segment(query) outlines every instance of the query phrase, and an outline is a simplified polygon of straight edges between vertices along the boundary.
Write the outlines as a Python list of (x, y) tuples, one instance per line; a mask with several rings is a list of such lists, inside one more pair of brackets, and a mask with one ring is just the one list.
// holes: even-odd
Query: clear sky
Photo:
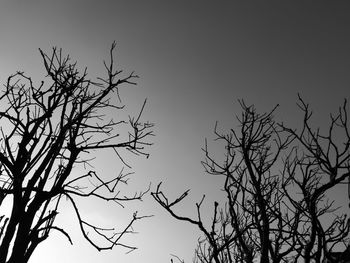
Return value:
[[(24, 70), (39, 82), (44, 73), (37, 48), (49, 51), (52, 46), (58, 46), (68, 53), (83, 67), (87, 66), (92, 77), (98, 76), (103, 68), (102, 60), (108, 58), (108, 50), (113, 40), (117, 41), (117, 59), (119, 66), (127, 71), (135, 71), (140, 77), (137, 86), (120, 92), (131, 113), (136, 113), (147, 96), (148, 102), (144, 118), (156, 123), (154, 145), (150, 150), (151, 156), (147, 161), (141, 158), (133, 160), (135, 175), (130, 185), (130, 191), (145, 189), (150, 181), (153, 189), (159, 181), (164, 181), (164, 189), (174, 196), (189, 188), (193, 189), (187, 203), (178, 210), (183, 214), (194, 215), (194, 202), (200, 200), (202, 193), (208, 194), (208, 205), (221, 194), (216, 190), (216, 179), (204, 175), (200, 162), (203, 158), (201, 150), (205, 138), (213, 139), (212, 131), (216, 120), (225, 128), (236, 125), (234, 115), (240, 113), (237, 99), (244, 99), (262, 111), (270, 110), (277, 102), (281, 105), (277, 117), (294, 126), (300, 116), (296, 106), (297, 92), (310, 103), (315, 112), (315, 125), (326, 125), (330, 111), (335, 111), (345, 98), (350, 98), (350, 5), (348, 1), (178, 1), (59, 0), (2, 0), (0, 5), (0, 81), (4, 83), (8, 75), (18, 70)], [(62, 235), (54, 233), (33, 255), (30, 263), (57, 262), (82, 262), (86, 263), (105, 262), (121, 262), (125, 263), (150, 262), (159, 263), (170, 262), (170, 254), (176, 254), (190, 263), (199, 233), (192, 226), (173, 220), (148, 195), (142, 203), (136, 203), (124, 210), (106, 203), (106, 209), (100, 209), (100, 204), (89, 203), (87, 212), (92, 220), (99, 220), (110, 226), (124, 224), (134, 210), (138, 210), (143, 214), (154, 214), (153, 218), (138, 222), (134, 227), (139, 233), (126, 240), (140, 248), (127, 256), (122, 248), (100, 253), (83, 240), (77, 230), (77, 225), (69, 207), (65, 208), (60, 215), (60, 222), (68, 227), (72, 234), (74, 245), (70, 245)], [(114, 162), (104, 156), (100, 166), (108, 168), (108, 162)]]

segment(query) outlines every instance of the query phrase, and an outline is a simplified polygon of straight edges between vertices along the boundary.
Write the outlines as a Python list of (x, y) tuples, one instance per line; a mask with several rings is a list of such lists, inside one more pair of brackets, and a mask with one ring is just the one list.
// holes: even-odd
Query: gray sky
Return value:
[[(189, 188), (193, 189), (187, 202), (179, 211), (184, 214), (194, 215), (194, 202), (200, 200), (202, 193), (208, 194), (208, 207), (212, 205), (211, 201), (221, 195), (215, 189), (216, 179), (204, 175), (200, 162), (203, 158), (201, 151), (205, 138), (213, 139), (212, 131), (216, 120), (224, 129), (235, 125), (234, 116), (240, 113), (237, 99), (244, 99), (262, 111), (270, 110), (277, 102), (281, 105), (277, 117), (292, 125), (296, 124), (300, 115), (296, 106), (297, 92), (310, 103), (315, 112), (315, 125), (325, 125), (330, 112), (335, 112), (345, 97), (349, 99), (350, 69), (350, 4), (346, 1), (133, 1), (75, 1), (69, 0), (51, 1), (32, 1), (6, 0), (0, 2), (0, 79), (3, 84), (8, 75), (17, 70), (24, 70), (39, 82), (44, 74), (38, 51), (39, 47), (47, 51), (53, 46), (58, 46), (68, 53), (83, 67), (87, 66), (92, 77), (98, 76), (103, 68), (102, 60), (108, 58), (108, 50), (113, 40), (117, 41), (117, 59), (119, 66), (127, 72), (134, 70), (140, 77), (137, 86), (120, 92), (131, 113), (137, 113), (144, 99), (149, 98), (144, 118), (156, 123), (154, 145), (150, 150), (151, 156), (149, 160), (137, 159), (133, 162), (136, 174), (131, 183), (131, 191), (146, 188), (150, 181), (154, 189), (158, 182), (164, 181), (164, 189), (174, 196)], [(135, 203), (127, 210), (107, 205), (105, 209), (97, 208), (100, 204), (89, 203), (86, 210), (91, 219), (112, 225), (124, 224), (135, 209), (144, 214), (155, 214), (153, 218), (138, 222), (134, 228), (140, 233), (127, 240), (140, 248), (127, 256), (122, 248), (99, 253), (80, 237), (69, 207), (65, 208), (59, 219), (72, 231), (74, 246), (70, 245), (62, 235), (53, 233), (51, 238), (36, 251), (31, 262), (41, 263), (51, 256), (50, 262), (126, 262), (170, 262), (170, 254), (176, 254), (190, 262), (199, 232), (192, 227), (171, 218), (148, 195), (142, 203)], [(107, 167), (112, 160), (105, 156), (98, 166)]]

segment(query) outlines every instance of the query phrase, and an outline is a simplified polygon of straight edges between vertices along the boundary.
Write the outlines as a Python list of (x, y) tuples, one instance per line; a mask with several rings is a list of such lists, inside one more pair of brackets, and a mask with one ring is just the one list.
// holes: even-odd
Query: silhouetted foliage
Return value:
[[(242, 115), (238, 117), (239, 127), (226, 133), (219, 132), (216, 124), (215, 131), (216, 141), (223, 144), (224, 160), (217, 159), (210, 152), (206, 143), (203, 150), (206, 158), (203, 162), (206, 173), (223, 178), (223, 189), (227, 198), (221, 205), (216, 200), (211, 218), (203, 218), (202, 209), (204, 198), (196, 205), (197, 219), (180, 215), (174, 208), (188, 195), (188, 191), (171, 202), (161, 190), (160, 184), (152, 195), (156, 201), (176, 219), (191, 223), (200, 229), (202, 236), (199, 240), (193, 262), (213, 262), (217, 263), (236, 262), (274, 262), (319, 262), (336, 254), (333, 249), (346, 249), (349, 245), (349, 232), (350, 228), (349, 211), (346, 205), (337, 207), (329, 195), (331, 191), (342, 189), (344, 197), (348, 194), (343, 190), (350, 181), (350, 134), (346, 100), (336, 115), (331, 115), (329, 127), (325, 133), (311, 127), (311, 112), (308, 105), (299, 97), (299, 106), (304, 116), (301, 130), (287, 127), (284, 123), (275, 122), (273, 115), (277, 107), (270, 112), (261, 114), (252, 106), (248, 106), (241, 100)], [(207, 219), (211, 223), (206, 226)]]
[[(116, 203), (123, 206), (124, 202), (141, 199), (147, 190), (127, 196), (120, 194), (120, 185), (125, 184), (132, 173), (126, 170), (130, 167), (124, 159), (122, 150), (148, 157), (144, 147), (151, 144), (148, 140), (152, 133), (152, 124), (140, 121), (145, 102), (138, 116), (121, 119), (124, 106), (119, 97), (119, 88), (124, 85), (133, 85), (137, 76), (132, 73), (124, 76), (122, 71), (115, 69), (113, 53), (116, 46), (114, 42), (110, 50), (110, 62), (104, 63), (106, 76), (93, 81), (88, 78), (87, 70), (79, 72), (77, 65), (71, 61), (69, 56), (63, 56), (62, 51), (54, 48), (50, 55), (40, 50), (47, 77), (39, 85), (35, 85), (31, 78), (20, 71), (10, 76), (0, 97), (1, 108), (0, 113), (0, 205), (7, 201), (11, 207), (11, 213), (0, 215), (0, 263), (23, 263), (28, 261), (36, 247), (48, 237), (53, 229), (65, 235), (72, 244), (68, 231), (54, 224), (63, 199), (71, 203), (84, 238), (99, 250), (110, 249), (116, 246), (122, 246), (132, 250), (134, 247), (123, 243), (121, 239), (124, 235), (133, 232), (131, 226), (136, 220), (145, 217), (134, 214), (127, 225), (120, 230), (108, 229), (89, 223), (80, 212), (77, 198), (95, 198)], [(114, 178), (104, 176), (96, 172), (90, 164), (92, 159), (100, 152), (109, 149), (121, 162), (121, 167), (128, 167), (115, 172)]]

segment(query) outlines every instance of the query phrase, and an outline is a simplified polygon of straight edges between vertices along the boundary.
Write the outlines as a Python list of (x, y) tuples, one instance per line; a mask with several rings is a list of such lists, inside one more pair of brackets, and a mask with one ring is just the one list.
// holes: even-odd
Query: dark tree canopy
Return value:
[[(199, 228), (202, 234), (195, 252), (194, 262), (221, 263), (246, 262), (276, 263), (283, 262), (329, 262), (344, 262), (350, 251), (350, 212), (347, 204), (338, 205), (331, 199), (330, 192), (341, 189), (345, 200), (348, 195), (346, 188), (350, 182), (350, 129), (348, 119), (348, 110), (346, 101), (336, 114), (331, 115), (329, 126), (324, 132), (312, 127), (310, 106), (299, 97), (298, 104), (304, 116), (301, 130), (294, 129), (276, 121), (274, 115), (277, 107), (266, 113), (258, 113), (254, 106), (248, 106), (241, 100), (242, 114), (236, 117), (240, 125), (224, 134), (215, 127), (216, 142), (221, 143), (224, 159), (216, 158), (214, 153), (210, 151), (206, 143), (204, 149), (205, 159), (203, 163), (206, 173), (223, 178), (222, 188), (227, 198), (221, 203), (215, 201), (213, 211), (210, 217), (206, 218), (202, 209), (204, 198), (196, 205), (197, 219), (181, 215), (176, 211), (176, 207), (187, 195), (188, 191), (173, 201), (169, 200), (161, 189), (160, 184), (152, 194), (156, 201), (176, 219), (190, 223)], [(335, 253), (336, 249), (345, 253)], [(205, 224), (209, 219), (210, 225)]]
[[(50, 54), (40, 51), (47, 77), (38, 85), (22, 72), (18, 72), (8, 77), (4, 90), (0, 96), (0, 206), (6, 199), (12, 206), (9, 214), (0, 215), (0, 263), (10, 263), (27, 262), (37, 246), (48, 237), (53, 230), (62, 233), (72, 242), (68, 233), (54, 222), (60, 210), (61, 200), (68, 200), (72, 205), (82, 233), (86, 240), (99, 250), (110, 249), (116, 246), (123, 246), (129, 249), (134, 249), (134, 247), (123, 243), (121, 239), (125, 234), (132, 232), (131, 224), (142, 217), (135, 212), (129, 224), (119, 232), (89, 223), (80, 212), (77, 198), (94, 198), (114, 202), (122, 206), (124, 202), (141, 199), (147, 190), (126, 196), (119, 193), (120, 184), (125, 184), (132, 173), (128, 170), (129, 165), (124, 158), (126, 152), (149, 157), (144, 148), (150, 145), (149, 138), (152, 134), (152, 124), (141, 120), (141, 116), (145, 103), (141, 108), (140, 115), (123, 119), (124, 106), (119, 97), (119, 87), (134, 85), (136, 76), (132, 73), (128, 75), (115, 68), (113, 53), (116, 46), (114, 42), (110, 51), (110, 62), (104, 62), (106, 75), (94, 81), (88, 78), (87, 70), (80, 72), (76, 63), (72, 62), (69, 56), (64, 56), (61, 50), (54, 48)], [(89, 165), (91, 161), (102, 150), (110, 150), (125, 168), (115, 172), (116, 176), (112, 178), (99, 174)], [(103, 239), (105, 243), (98, 243)]]

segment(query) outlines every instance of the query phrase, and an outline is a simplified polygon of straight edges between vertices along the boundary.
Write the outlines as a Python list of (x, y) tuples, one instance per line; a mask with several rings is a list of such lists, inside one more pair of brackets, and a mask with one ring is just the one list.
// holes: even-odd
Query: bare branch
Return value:
[[(13, 200), (10, 217), (0, 219), (0, 263), (27, 262), (36, 247), (48, 237), (51, 230), (59, 231), (72, 243), (70, 236), (62, 227), (54, 225), (62, 195), (67, 197), (73, 205), (83, 236), (97, 249), (109, 249), (118, 245), (132, 250), (134, 246), (122, 244), (122, 237), (133, 232), (131, 227), (134, 222), (145, 217), (134, 214), (132, 220), (122, 232), (108, 235), (112, 230), (90, 224), (81, 216), (75, 197), (87, 198), (92, 197), (107, 201), (113, 201), (123, 207), (129, 201), (140, 200), (150, 189), (130, 194), (121, 194), (119, 186), (128, 182), (128, 178), (134, 173), (130, 171), (124, 172), (124, 168), (114, 167), (121, 170), (117, 177), (106, 180), (101, 172), (91, 170), (81, 175), (76, 175), (80, 168), (85, 169), (95, 157), (91, 152), (98, 154), (99, 150), (111, 150), (122, 167), (126, 164), (125, 151), (149, 157), (146, 148), (152, 144), (148, 138), (153, 135), (153, 124), (140, 120), (147, 100), (142, 105), (141, 110), (137, 117), (128, 119), (118, 91), (124, 85), (136, 84), (133, 80), (138, 77), (133, 73), (127, 74), (115, 69), (114, 54), (117, 43), (113, 42), (109, 54), (109, 62), (104, 62), (106, 76), (93, 81), (88, 78), (87, 69), (79, 70), (76, 62), (72, 62), (70, 57), (64, 55), (61, 49), (53, 48), (49, 54), (39, 49), (47, 76), (45, 80), (38, 85), (22, 72), (18, 72), (8, 77), (3, 94), (0, 97), (1, 106), (0, 113), (1, 130), (0, 139), (0, 204), (9, 197)], [(86, 229), (92, 230), (98, 237), (102, 237), (110, 245), (104, 246), (97, 244), (97, 239), (87, 235)], [(114, 121), (116, 115), (119, 119)]]

